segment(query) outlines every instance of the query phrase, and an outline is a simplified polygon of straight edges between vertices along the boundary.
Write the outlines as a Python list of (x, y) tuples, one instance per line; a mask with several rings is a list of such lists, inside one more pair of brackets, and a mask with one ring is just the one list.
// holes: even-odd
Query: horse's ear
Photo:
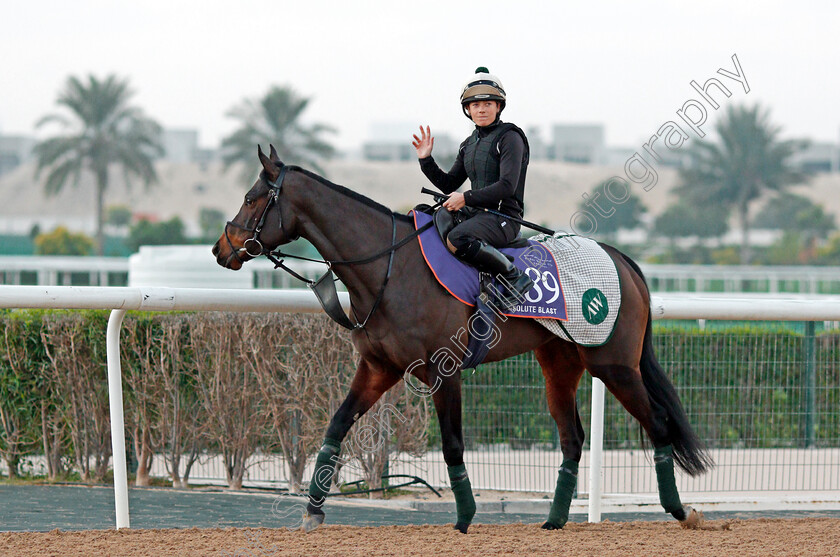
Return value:
[(272, 182), (276, 181), (279, 176), (280, 172), (279, 166), (262, 152), (261, 148), (258, 144), (258, 156), (261, 163), (266, 173), (267, 178)]
[(276, 150), (272, 143), (271, 145), (270, 143), (270, 160), (275, 163), (282, 166), (282, 163)]

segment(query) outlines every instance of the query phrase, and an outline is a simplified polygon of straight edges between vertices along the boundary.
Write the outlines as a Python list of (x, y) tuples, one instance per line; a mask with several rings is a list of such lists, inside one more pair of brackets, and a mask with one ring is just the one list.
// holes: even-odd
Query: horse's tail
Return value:
[[(652, 341), (652, 320), (649, 312), (644, 336), (640, 367), (643, 382), (653, 406), (661, 408), (665, 412), (668, 435), (673, 448), (673, 456), (677, 465), (691, 476), (698, 476), (715, 465), (705, 445), (692, 428), (675, 388), (663, 370), (656, 357)], [(623, 258), (639, 276), (647, 287), (646, 279), (638, 265), (623, 253)]]
[(666, 421), (669, 438), (673, 447), (673, 457), (677, 465), (691, 476), (700, 475), (712, 467), (714, 463), (705, 445), (692, 428), (676, 391), (657, 360), (652, 343), (652, 329), (651, 316), (648, 317), (643, 344), (640, 366), (643, 382), (653, 405), (661, 407), (667, 415)]

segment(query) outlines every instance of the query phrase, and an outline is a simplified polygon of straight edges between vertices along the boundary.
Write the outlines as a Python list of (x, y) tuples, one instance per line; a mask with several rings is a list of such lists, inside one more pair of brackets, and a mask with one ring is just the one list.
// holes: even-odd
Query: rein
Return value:
[[(278, 200), (282, 185), (288, 166), (284, 165), (281, 169), (280, 174), (275, 182), (266, 181), (269, 188), (269, 199), (258, 224), (252, 229), (228, 220), (224, 233), (229, 245), (238, 261), (243, 264), (238, 252), (243, 250), (251, 257), (265, 256), (275, 265), (275, 269), (280, 268), (295, 278), (303, 282), (315, 293), (325, 312), (340, 325), (350, 330), (363, 329), (380, 304), (392, 272), (394, 253), (432, 226), (433, 222), (428, 223), (397, 242), (396, 237), (396, 216), (391, 212), (392, 230), (392, 237), (390, 246), (370, 256), (349, 260), (320, 260), (284, 253), (279, 248), (272, 251), (265, 248), (258, 238), (265, 223), (269, 211)], [(337, 265), (361, 265), (377, 260), (385, 255), (389, 255), (387, 271), (373, 305), (365, 318), (361, 323), (356, 318), (356, 323), (351, 322), (341, 306), (336, 289), (332, 266)], [(320, 278), (314, 281), (299, 274), (284, 264), (285, 258), (289, 258), (326, 264), (328, 269)], [(234, 249), (228, 234), (227, 224), (254, 234), (253, 238), (246, 240), (240, 250)], [(280, 217), (280, 229), (284, 228)], [(249, 245), (256, 249), (253, 253)]]

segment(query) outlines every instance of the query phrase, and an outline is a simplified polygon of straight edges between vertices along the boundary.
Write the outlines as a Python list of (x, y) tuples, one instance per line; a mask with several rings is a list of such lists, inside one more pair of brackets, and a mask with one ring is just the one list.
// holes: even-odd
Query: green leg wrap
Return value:
[(671, 513), (683, 514), (683, 507), (676, 486), (674, 473), (673, 450), (671, 445), (654, 449), (654, 458), (660, 501), (665, 511)]
[(334, 439), (326, 438), (324, 443), (317, 456), (314, 474), (309, 486), (309, 503), (306, 509), (313, 514), (323, 514), (322, 507), (326, 496), (329, 491), (335, 470), (336, 461), (335, 460), (340, 451), (340, 442)]
[(554, 528), (561, 528), (567, 523), (571, 501), (577, 484), (578, 462), (571, 460), (564, 459), (559, 472), (554, 496), (547, 522), (547, 524)]
[(452, 490), (456, 501), (457, 521), (456, 527), (464, 533), (466, 532), (466, 527), (471, 523), (476, 511), (476, 506), (469, 479), (467, 473), (465, 465), (461, 464), (456, 466), (448, 466), (448, 471)]

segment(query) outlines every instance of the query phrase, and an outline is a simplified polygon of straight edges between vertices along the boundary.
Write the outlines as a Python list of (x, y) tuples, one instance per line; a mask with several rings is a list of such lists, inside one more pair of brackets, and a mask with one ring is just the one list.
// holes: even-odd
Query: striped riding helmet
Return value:
[(469, 118), (469, 112), (467, 107), (470, 102), (482, 100), (495, 100), (500, 102), (500, 113), (504, 109), (506, 102), (505, 92), (502, 83), (496, 76), (492, 75), (486, 67), (478, 67), (475, 71), (475, 75), (469, 80), (463, 88), (460, 99), (463, 111)]

